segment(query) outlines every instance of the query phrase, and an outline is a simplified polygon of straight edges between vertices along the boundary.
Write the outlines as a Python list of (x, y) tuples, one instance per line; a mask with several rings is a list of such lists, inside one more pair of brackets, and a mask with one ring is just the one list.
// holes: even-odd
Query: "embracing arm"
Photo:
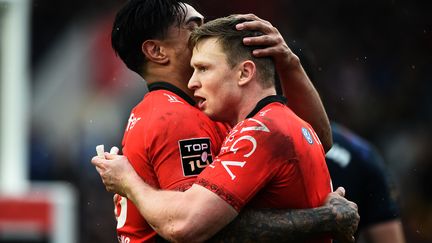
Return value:
[[(215, 194), (200, 186), (195, 185), (186, 192), (163, 191), (157, 190), (149, 186), (136, 174), (126, 157), (122, 156), (105, 154), (108, 160), (95, 157), (91, 161), (96, 167), (108, 191), (116, 192), (129, 198), (137, 207), (142, 215), (161, 236), (172, 241), (196, 241), (205, 240), (211, 237), (229, 223), (237, 216), (237, 212), (229, 205)], [(345, 242), (352, 242), (352, 236), (356, 229), (359, 219), (357, 212), (357, 206), (343, 198), (344, 193), (343, 189), (339, 189), (329, 195), (324, 206), (315, 209), (301, 210), (244, 210), (241, 216), (220, 232), (213, 240), (220, 241), (246, 242), (250, 239), (259, 239), (263, 242), (300, 240), (311, 235), (318, 235), (322, 233), (332, 233), (337, 239), (341, 239)]]
[(325, 151), (328, 151), (332, 145), (332, 139), (330, 123), (320, 97), (317, 91), (304, 70), (299, 59), (291, 50), (286, 43), (284, 39), (277, 29), (269, 22), (259, 18), (253, 14), (245, 14), (237, 16), (251, 21), (241, 23), (237, 25), (237, 29), (247, 29), (261, 31), (264, 35), (256, 37), (249, 37), (244, 39), (245, 45), (258, 46), (264, 46), (264, 48), (254, 50), (253, 55), (260, 57), (271, 56), (275, 62), (275, 66), (279, 76), (284, 95), (288, 98), (288, 106), (300, 117), (307, 122), (313, 127), (321, 141)]
[(260, 242), (298, 242), (314, 236), (318, 236), (324, 234), (330, 234), (340, 242), (354, 242), (355, 240), (353, 236), (357, 229), (359, 218), (357, 211), (357, 205), (343, 198), (344, 192), (343, 188), (338, 188), (335, 192), (331, 193), (327, 198), (325, 205), (317, 208), (309, 209), (288, 210), (266, 209), (246, 209), (241, 212), (236, 219), (212, 238), (212, 242), (255, 242), (258, 238)]
[(330, 231), (327, 223), (332, 223), (334, 219), (328, 208), (323, 207), (309, 210), (291, 210), (293, 211), (271, 209), (251, 210), (249, 209), (242, 212), (237, 219), (232, 222), (215, 236), (212, 240), (215, 242), (221, 241), (226, 242), (252, 242), (258, 238), (261, 242), (297, 242), (305, 239), (311, 236), (315, 236)]
[(237, 211), (230, 205), (214, 193), (199, 185), (194, 185), (188, 190), (184, 192), (156, 190), (144, 182), (135, 171), (124, 156), (105, 154), (106, 159), (95, 156), (91, 161), (96, 167), (108, 191), (115, 192), (126, 197), (131, 200), (152, 228), (160, 235), (166, 239), (175, 242), (201, 242), (208, 239), (234, 219), (237, 215)]
[(230, 222), (237, 216), (237, 211), (215, 194), (201, 186), (197, 185), (193, 185), (190, 189), (184, 192), (166, 191), (161, 191), (153, 189), (141, 181), (140, 183), (135, 185), (126, 195), (135, 205), (139, 205), (138, 208), (140, 212), (157, 233), (166, 239), (176, 242), (201, 242), (208, 239)]

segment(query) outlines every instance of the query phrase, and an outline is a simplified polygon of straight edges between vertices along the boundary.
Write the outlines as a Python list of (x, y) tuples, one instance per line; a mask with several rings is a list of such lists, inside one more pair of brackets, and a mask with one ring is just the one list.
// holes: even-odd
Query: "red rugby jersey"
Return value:
[[(258, 208), (283, 208), (300, 209), (317, 207), (323, 204), (326, 197), (331, 191), (331, 181), (325, 160), (323, 148), (317, 136), (310, 125), (298, 117), (287, 107), (283, 103), (282, 97), (276, 96), (269, 96), (259, 102), (257, 106), (247, 119), (241, 122), (234, 127), (223, 143), (220, 153), (216, 158), (214, 163), (202, 172), (195, 183), (205, 187), (214, 192), (239, 211), (246, 205)], [(324, 236), (313, 242), (331, 242), (330, 238)]]
[[(222, 142), (228, 132), (228, 127), (220, 123), (213, 122), (207, 116), (194, 106), (194, 101), (178, 88), (168, 83), (160, 82), (149, 85), (149, 92), (144, 98), (131, 112), (122, 143), (123, 147), (122, 152), (129, 159), (135, 170), (145, 182), (156, 188), (175, 190), (186, 190), (191, 186), (200, 172), (213, 161), (213, 156), (218, 154)], [(154, 242), (156, 234), (141, 215), (136, 207), (127, 198), (121, 198), (116, 204), (118, 222), (117, 229), (118, 237), (120, 242)]]

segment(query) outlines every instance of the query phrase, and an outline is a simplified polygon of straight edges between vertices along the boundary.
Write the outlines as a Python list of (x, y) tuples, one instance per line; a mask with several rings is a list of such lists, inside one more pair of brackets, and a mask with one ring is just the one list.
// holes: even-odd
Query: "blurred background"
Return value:
[[(404, 230), (408, 242), (432, 242), (432, 129), (432, 14), (432, 1), (384, 0), (337, 0), (327, 1), (297, 0), (237, 0), (188, 1), (209, 20), (234, 13), (253, 13), (271, 22), (283, 35), (288, 45), (300, 55), (307, 56), (312, 80), (321, 95), (330, 119), (342, 123), (374, 144), (382, 154), (396, 185)], [(112, 194), (106, 192), (95, 169), (90, 163), (97, 144), (105, 144), (105, 148), (121, 145), (121, 140), (130, 110), (148, 92), (141, 78), (127, 69), (114, 54), (110, 45), (110, 33), (115, 13), (124, 1), (116, 0), (81, 0), (69, 1), (39, 0), (0, 0), (0, 43), (7, 43), (4, 20), (12, 2), (27, 2), (28, 31), (23, 34), (27, 60), (27, 85), (22, 92), (13, 93), (6, 85), (15, 80), (2, 80), (2, 118), (9, 117), (26, 126), (19, 129), (29, 136), (24, 142), (24, 178), (30, 179), (32, 183), (63, 182), (60, 191), (67, 190), (76, 199), (72, 206), (76, 221), (75, 242), (116, 242), (112, 200)], [(26, 111), (21, 118), (5, 107), (14, 107), (13, 98), (23, 99), (28, 106), (18, 111)], [(4, 73), (13, 68), (13, 64), (3, 57), (0, 72)], [(3, 183), (3, 191), (14, 191), (27, 186)], [(4, 130), (0, 133), (3, 141), (10, 141), (9, 133)], [(47, 242), (47, 238), (42, 236), (31, 242)], [(2, 153), (6, 150), (8, 142), (3, 142)], [(7, 95), (13, 96), (10, 100), (3, 99)], [(14, 174), (1, 175), (16, 178)], [(19, 37), (11, 43), (20, 42)], [(0, 55), (8, 52), (2, 49)]]

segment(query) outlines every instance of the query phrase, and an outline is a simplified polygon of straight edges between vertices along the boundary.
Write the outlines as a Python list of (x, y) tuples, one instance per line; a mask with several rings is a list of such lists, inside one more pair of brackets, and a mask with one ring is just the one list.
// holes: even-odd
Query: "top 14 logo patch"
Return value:
[(210, 138), (198, 138), (192, 139), (182, 140), (178, 141), (180, 150), (181, 160), (184, 176), (194, 176), (200, 174), (207, 166), (213, 162), (213, 158), (211, 153), (210, 142)]

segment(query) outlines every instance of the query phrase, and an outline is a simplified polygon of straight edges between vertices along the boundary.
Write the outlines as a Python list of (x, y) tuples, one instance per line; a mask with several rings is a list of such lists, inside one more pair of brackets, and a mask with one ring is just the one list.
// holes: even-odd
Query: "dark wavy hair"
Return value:
[(175, 0), (129, 0), (117, 13), (112, 29), (111, 42), (113, 49), (126, 65), (130, 69), (141, 75), (145, 72), (144, 66), (146, 59), (141, 49), (142, 43), (149, 39), (161, 39), (165, 38), (168, 28), (174, 24), (179, 24), (184, 20), (186, 13), (185, 3)]

